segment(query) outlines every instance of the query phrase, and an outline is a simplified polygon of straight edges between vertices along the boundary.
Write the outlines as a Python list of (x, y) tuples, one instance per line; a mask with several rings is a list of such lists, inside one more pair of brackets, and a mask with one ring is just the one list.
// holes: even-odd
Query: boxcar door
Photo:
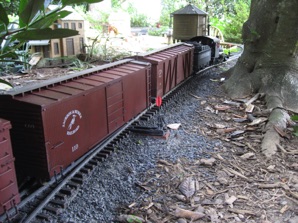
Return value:
[(107, 106), (108, 128), (110, 133), (114, 131), (125, 123), (124, 118), (124, 103), (123, 90), (123, 86), (122, 81), (120, 81), (106, 87), (107, 105)]

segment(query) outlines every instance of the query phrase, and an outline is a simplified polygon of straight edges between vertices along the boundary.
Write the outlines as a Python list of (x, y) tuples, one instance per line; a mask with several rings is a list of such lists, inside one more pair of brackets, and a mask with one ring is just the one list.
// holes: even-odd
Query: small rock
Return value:
[(240, 219), (244, 219), (245, 218), (244, 215), (240, 214), (238, 214), (238, 216)]
[(242, 222), (242, 220), (238, 217), (234, 217), (235, 221), (238, 222)]
[(182, 218), (179, 218), (177, 222), (178, 223), (187, 223), (187, 220)]

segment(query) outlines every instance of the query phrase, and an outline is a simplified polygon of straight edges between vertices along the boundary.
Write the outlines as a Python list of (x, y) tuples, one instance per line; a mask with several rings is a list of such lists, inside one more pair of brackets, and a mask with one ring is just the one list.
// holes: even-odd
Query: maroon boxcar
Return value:
[(137, 56), (136, 58), (141, 61), (145, 61), (151, 63), (152, 67), (152, 74), (151, 72), (152, 80), (152, 91), (151, 93), (152, 97), (163, 96), (181, 82), (186, 79), (192, 74), (193, 70), (193, 59), (194, 49), (193, 45), (184, 43), (180, 43), (168, 47)]
[(10, 133), (11, 125), (9, 121), (0, 118), (0, 215), (7, 211), (13, 207), (20, 203), (20, 198), (18, 188), (16, 175), (14, 163), (14, 158), (11, 145), (10, 137)]
[(35, 86), (10, 93), (6, 95), (0, 95), (0, 116), (11, 121), (13, 127), (11, 132), (13, 149), (16, 159), (16, 165), (17, 173), (26, 176), (32, 176), (44, 179), (49, 179), (60, 172), (88, 151), (106, 137), (142, 111), (150, 105), (150, 72), (151, 64), (128, 59), (106, 65), (82, 71), (64, 78), (55, 79), (47, 82), (41, 86)]

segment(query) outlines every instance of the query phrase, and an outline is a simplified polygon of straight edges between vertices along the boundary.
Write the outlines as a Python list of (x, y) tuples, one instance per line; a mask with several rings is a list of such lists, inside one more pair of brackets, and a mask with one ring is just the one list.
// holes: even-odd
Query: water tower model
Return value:
[(174, 42), (179, 41), (186, 41), (192, 38), (193, 37), (198, 36), (207, 35), (207, 26), (206, 22), (207, 18), (207, 13), (199, 9), (195, 6), (190, 3), (189, 5), (174, 12), (170, 15), (173, 17), (173, 40)]

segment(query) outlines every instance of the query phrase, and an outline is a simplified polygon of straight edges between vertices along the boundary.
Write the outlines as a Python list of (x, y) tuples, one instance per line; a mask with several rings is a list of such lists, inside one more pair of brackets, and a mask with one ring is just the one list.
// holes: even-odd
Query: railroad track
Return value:
[[(75, 197), (79, 189), (88, 178), (96, 167), (98, 163), (103, 161), (117, 149), (117, 145), (129, 135), (132, 128), (140, 126), (140, 122), (149, 120), (161, 110), (166, 109), (167, 105), (169, 101), (179, 97), (179, 93), (182, 88), (186, 88), (192, 77), (189, 78), (189, 79), (179, 85), (174, 89), (167, 93), (163, 98), (163, 102), (160, 108), (159, 106), (153, 105), (134, 119), (132, 120), (107, 139), (95, 147), (83, 157), (74, 163), (65, 171), (63, 175), (57, 176), (45, 185), (41, 187), (33, 193), (26, 197), (17, 207), (17, 209), (12, 209), (4, 216), (0, 216), (0, 222), (24, 223), (31, 222), (51, 221), (51, 215), (57, 215), (62, 212)], [(216, 64), (198, 72), (197, 75), (204, 75), (211, 71), (213, 67), (221, 65), (222, 64)], [(239, 54), (230, 58), (227, 62), (238, 58)]]

